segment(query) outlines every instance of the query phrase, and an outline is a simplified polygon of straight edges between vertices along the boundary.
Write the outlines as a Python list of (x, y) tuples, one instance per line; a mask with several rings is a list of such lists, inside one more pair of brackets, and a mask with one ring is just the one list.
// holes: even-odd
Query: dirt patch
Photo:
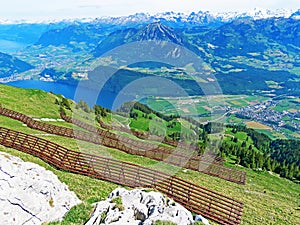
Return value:
[(262, 124), (258, 122), (252, 121), (248, 122), (246, 122), (247, 127), (255, 129), (270, 130), (271, 132), (272, 128), (266, 125)]

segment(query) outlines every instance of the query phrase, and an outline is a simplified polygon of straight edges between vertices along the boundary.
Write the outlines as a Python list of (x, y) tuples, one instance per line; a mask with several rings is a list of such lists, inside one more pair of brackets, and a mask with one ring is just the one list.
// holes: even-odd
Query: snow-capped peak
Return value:
[(32, 23), (43, 23), (72, 22), (101, 22), (111, 24), (121, 24), (137, 23), (154, 22), (162, 20), (173, 22), (198, 23), (223, 22), (229, 22), (238, 19), (251, 18), (257, 20), (257, 19), (276, 18), (282, 17), (283, 18), (290, 18), (288, 17), (299, 18), (300, 13), (297, 9), (293, 10), (287, 9), (282, 9), (272, 10), (266, 9), (256, 8), (247, 12), (221, 12), (217, 13), (208, 11), (200, 11), (196, 13), (194, 12), (188, 14), (180, 12), (163, 12), (154, 14), (142, 13), (137, 13), (133, 15), (118, 17), (112, 17), (88, 18), (71, 18), (67, 19), (37, 20), (30, 20), (32, 21), (24, 20), (13, 21), (7, 20), (0, 20), (0, 24), (9, 24)]
[(287, 18), (291, 16), (293, 12), (292, 10), (283, 9), (271, 10), (258, 8), (254, 8), (256, 9), (250, 11), (247, 13), (251, 18), (256, 19), (263, 19), (275, 17), (280, 17)]
[(300, 19), (300, 8), (298, 11), (294, 12), (291, 16), (291, 18), (296, 19)]

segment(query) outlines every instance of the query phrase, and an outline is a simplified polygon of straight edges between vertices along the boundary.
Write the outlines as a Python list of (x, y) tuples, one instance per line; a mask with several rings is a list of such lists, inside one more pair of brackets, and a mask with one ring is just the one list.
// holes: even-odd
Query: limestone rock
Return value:
[(196, 215), (195, 220), (196, 221), (200, 221), (205, 225), (210, 225), (208, 220), (202, 216), (200, 215)]
[[(123, 188), (118, 188), (111, 192), (107, 200), (101, 202), (95, 203), (96, 208), (90, 219), (85, 225), (104, 225), (108, 224), (113, 225), (121, 225), (125, 224), (136, 225), (152, 225), (156, 220), (170, 221), (179, 225), (189, 225), (194, 223), (193, 216), (187, 209), (168, 198), (163, 196), (161, 193), (152, 191), (151, 192), (147, 192), (141, 189), (136, 189), (129, 191)], [(117, 197), (121, 197), (124, 210), (120, 210), (115, 207), (117, 203), (113, 203), (113, 199)]]
[(59, 181), (56, 175), (42, 167), (30, 162), (25, 162), (18, 158), (5, 153), (0, 153), (0, 212), (1, 224), (18, 225), (22, 224), (26, 225), (41, 224), (44, 222), (58, 221), (62, 220), (63, 216), (68, 212), (71, 207), (80, 203), (80, 201), (74, 193), (69, 191), (67, 186)]

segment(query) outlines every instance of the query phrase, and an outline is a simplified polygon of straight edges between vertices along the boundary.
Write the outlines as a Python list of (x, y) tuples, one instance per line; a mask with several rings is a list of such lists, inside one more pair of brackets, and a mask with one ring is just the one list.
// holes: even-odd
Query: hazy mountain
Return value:
[(193, 36), (193, 42), (195, 45), (204, 47), (209, 52), (215, 56), (228, 57), (244, 55), (251, 53), (256, 53), (261, 55), (266, 54), (268, 50), (273, 51), (278, 50), (286, 54), (290, 52), (298, 53), (300, 45), (300, 20), (277, 18), (279, 19), (247, 20), (237, 20), (214, 29), (209, 30), (208, 32)]
[[(265, 81), (274, 81), (290, 89), (297, 89), (298, 79), (294, 77), (300, 74), (300, 60), (299, 56), (300, 42), (300, 28), (299, 11), (279, 10), (275, 11), (256, 9), (246, 13), (219, 13), (201, 12), (188, 14), (169, 12), (151, 15), (141, 13), (125, 17), (109, 17), (90, 20), (78, 20), (71, 22), (64, 21), (60, 26), (53, 29), (46, 29), (34, 46), (28, 47), (23, 55), (19, 53), (24, 60), (36, 63), (35, 66), (39, 67), (41, 62), (47, 66), (39, 68), (54, 68), (53, 77), (66, 78), (66, 80), (77, 79), (78, 71), (91, 71), (96, 65), (121, 66), (135, 64), (137, 72), (144, 71), (141, 67), (153, 69), (156, 65), (155, 60), (177, 66), (164, 72), (165, 76), (188, 79), (188, 75), (183, 73), (190, 63), (186, 61), (169, 61), (178, 58), (187, 58), (182, 48), (201, 57), (205, 64), (204, 74), (214, 74), (221, 79), (225, 90), (231, 91), (236, 90), (230, 84), (239, 85), (234, 82), (239, 80), (240, 88), (251, 92), (257, 88), (261, 90), (268, 90), (268, 86)], [(128, 47), (118, 52), (114, 51), (115, 55), (106, 58), (104, 62), (97, 58), (118, 47), (122, 48), (123, 46)], [(68, 74), (74, 72), (73, 77), (62, 74), (56, 75), (56, 68), (61, 72)], [(137, 64), (139, 59), (142, 63), (148, 60), (153, 61), (148, 65)], [(152, 42), (150, 45), (134, 46), (135, 41), (139, 44), (143, 43)], [(155, 57), (146, 58), (147, 54)], [(164, 43), (172, 43), (168, 47)], [(55, 51), (57, 54), (47, 54)], [(289, 77), (289, 82), (283, 79)], [(284, 89), (279, 89), (274, 91), (279, 92)], [(257, 81), (257, 77), (263, 78)], [(163, 59), (162, 55), (167, 55)]]
[(291, 18), (296, 19), (300, 19), (300, 8), (298, 11), (294, 12), (291, 16)]
[[(254, 66), (258, 68), (267, 69), (270, 65), (277, 64), (278, 69), (282, 63), (282, 69), (285, 70), (284, 63), (288, 62), (298, 66), (300, 63), (298, 56), (300, 44), (300, 20), (296, 20), (291, 18), (270, 18), (261, 20), (246, 19), (236, 20), (217, 27), (204, 27), (202, 26), (186, 28), (173, 28), (166, 26), (159, 22), (152, 23), (138, 28), (126, 28), (112, 33), (102, 41), (95, 49), (94, 54), (97, 57), (110, 50), (127, 43), (149, 40), (156, 41), (167, 41), (184, 47), (194, 52), (213, 67), (230, 62), (231, 67), (244, 68), (248, 66), (253, 66), (252, 59), (258, 60), (262, 63)], [(237, 59), (231, 60), (231, 57), (239, 57), (241, 56), (246, 59), (238, 65), (236, 65)], [(219, 60), (218, 64), (215, 64), (216, 57), (220, 57), (224, 60)]]
[(91, 45), (96, 44), (103, 34), (103, 29), (100, 28), (91, 24), (73, 24), (60, 29), (53, 29), (46, 32), (42, 34), (38, 41), (37, 40), (36, 45), (42, 45), (43, 47), (51, 45), (57, 46), (62, 45), (67, 45), (72, 46), (72, 42), (76, 42), (77, 43), (82, 42), (86, 42)]
[(16, 58), (9, 55), (8, 54), (0, 53), (0, 77), (7, 77), (15, 73), (18, 73), (26, 71), (33, 68), (34, 67), (29, 64)]
[(50, 24), (31, 24), (27, 23), (17, 24), (1, 24), (0, 22), (0, 52), (4, 52), (9, 54), (13, 52), (15, 52), (21, 50), (27, 46), (31, 45), (38, 41), (38, 40), (43, 33), (53, 29), (59, 29), (66, 26), (69, 26), (70, 24), (59, 22), (60, 23)]

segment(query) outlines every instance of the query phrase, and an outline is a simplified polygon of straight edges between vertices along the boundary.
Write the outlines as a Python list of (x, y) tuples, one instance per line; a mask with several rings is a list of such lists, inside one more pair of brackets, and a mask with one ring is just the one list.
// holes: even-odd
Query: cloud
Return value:
[(102, 7), (98, 5), (79, 5), (78, 8), (86, 9), (90, 8), (91, 9), (98, 9)]

